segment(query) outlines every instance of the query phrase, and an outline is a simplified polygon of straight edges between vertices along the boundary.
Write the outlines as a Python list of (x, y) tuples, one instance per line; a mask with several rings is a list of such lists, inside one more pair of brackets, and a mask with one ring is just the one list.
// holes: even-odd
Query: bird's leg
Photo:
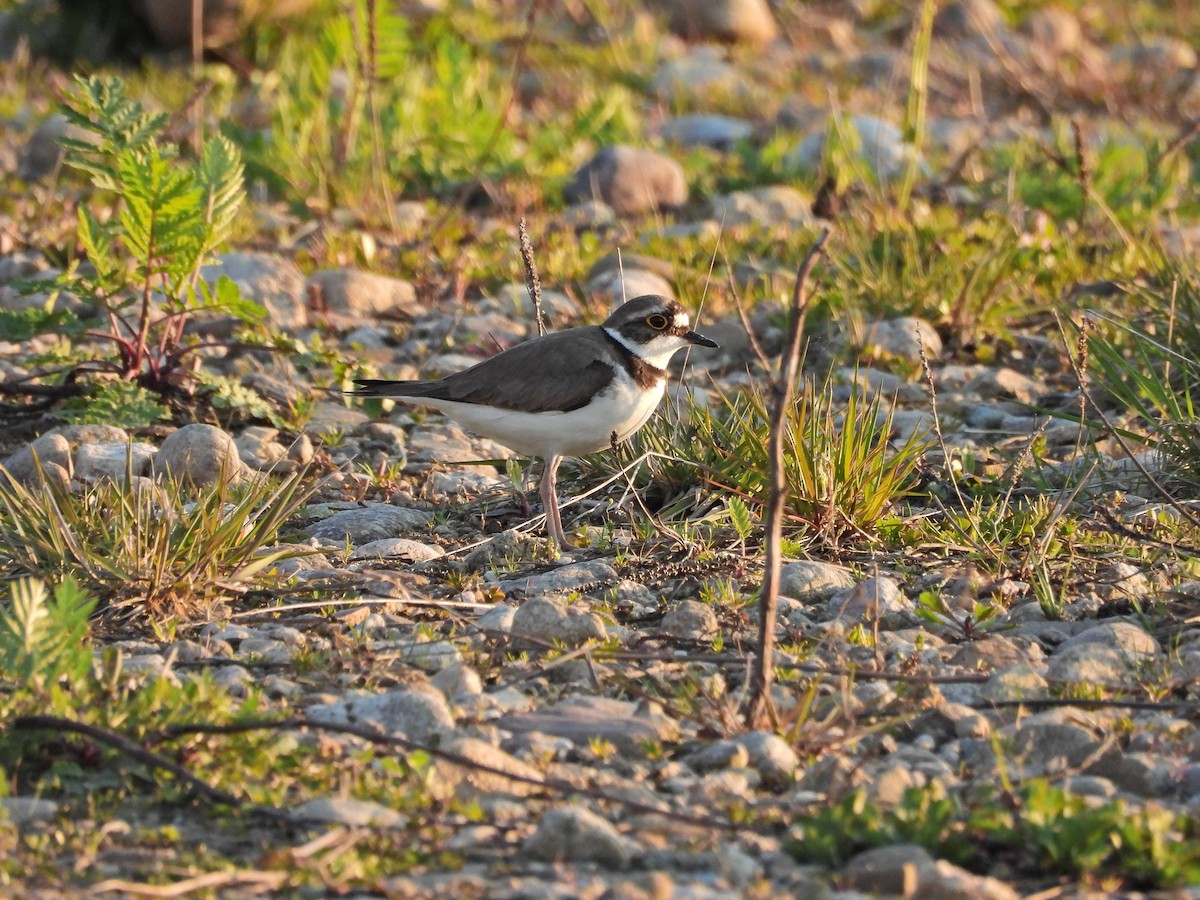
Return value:
[(539, 491), (546, 517), (546, 524), (548, 536), (561, 548), (568, 548), (573, 546), (567, 539), (563, 531), (556, 492), (556, 473), (562, 457), (555, 455), (550, 455), (545, 458), (544, 468), (540, 483)]

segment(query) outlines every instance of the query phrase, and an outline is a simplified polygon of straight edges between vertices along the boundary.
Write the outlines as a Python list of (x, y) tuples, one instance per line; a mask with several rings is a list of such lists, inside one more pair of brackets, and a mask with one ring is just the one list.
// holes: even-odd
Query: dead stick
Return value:
[(782, 562), (782, 526), (787, 489), (784, 465), (784, 426), (799, 368), (803, 327), (810, 299), (806, 284), (829, 235), (829, 229), (824, 227), (800, 264), (794, 286), (788, 335), (782, 357), (778, 381), (773, 385), (775, 401), (770, 420), (769, 453), (769, 490), (765, 524), (765, 545), (766, 565), (759, 603), (760, 611), (759, 647), (751, 671), (751, 696), (746, 715), (747, 727), (757, 728), (769, 721), (773, 724), (776, 719), (770, 697), (770, 689), (773, 678), (773, 650)]

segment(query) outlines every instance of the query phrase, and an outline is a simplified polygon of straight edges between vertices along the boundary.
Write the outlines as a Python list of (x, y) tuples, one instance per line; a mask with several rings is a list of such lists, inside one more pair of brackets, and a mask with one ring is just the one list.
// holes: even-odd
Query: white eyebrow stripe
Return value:
[(680, 312), (675, 314), (673, 321), (674, 328), (690, 328), (690, 321), (688, 315), (684, 312)]

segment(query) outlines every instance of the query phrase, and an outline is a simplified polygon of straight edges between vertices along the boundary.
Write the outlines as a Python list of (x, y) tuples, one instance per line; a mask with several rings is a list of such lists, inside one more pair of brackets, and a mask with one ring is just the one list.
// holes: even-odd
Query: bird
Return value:
[(600, 325), (574, 327), (520, 343), (469, 368), (437, 380), (355, 379), (353, 397), (389, 398), (438, 410), (472, 432), (492, 439), (525, 456), (541, 458), (544, 462), (539, 488), (549, 538), (561, 548), (572, 546), (563, 531), (556, 489), (556, 474), (563, 457), (588, 454), (625, 441), (647, 422), (665, 394), (668, 364), (677, 351), (693, 345), (717, 349), (718, 343), (692, 330), (688, 312), (676, 300), (658, 295), (642, 295), (625, 302)]

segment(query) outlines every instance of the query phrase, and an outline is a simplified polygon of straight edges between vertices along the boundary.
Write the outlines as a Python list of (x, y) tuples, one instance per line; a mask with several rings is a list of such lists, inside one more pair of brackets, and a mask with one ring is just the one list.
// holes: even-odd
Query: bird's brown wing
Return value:
[(611, 383), (621, 362), (614, 356), (610, 341), (600, 327), (571, 329), (523, 343), (465, 370), (435, 381), (355, 380), (357, 396), (379, 396), (418, 401), (422, 398), (456, 401), (534, 412), (574, 410), (586, 405), (593, 396)]

